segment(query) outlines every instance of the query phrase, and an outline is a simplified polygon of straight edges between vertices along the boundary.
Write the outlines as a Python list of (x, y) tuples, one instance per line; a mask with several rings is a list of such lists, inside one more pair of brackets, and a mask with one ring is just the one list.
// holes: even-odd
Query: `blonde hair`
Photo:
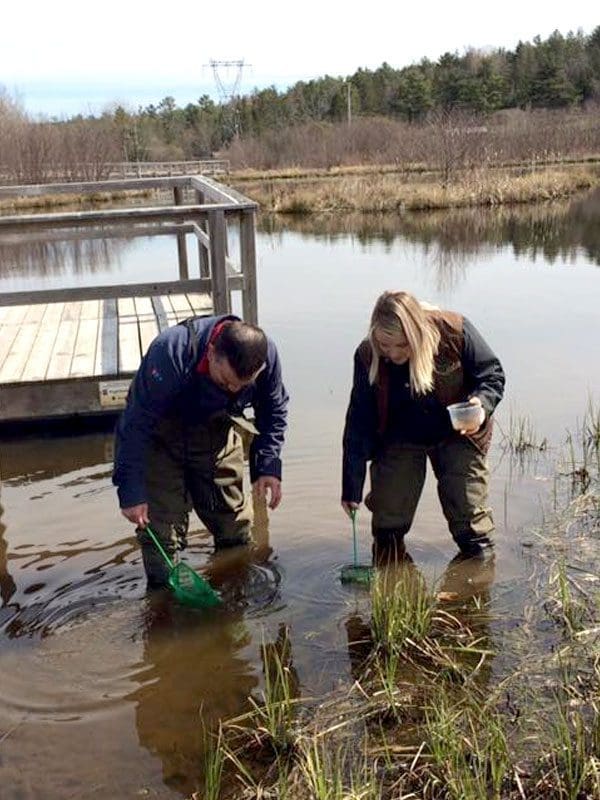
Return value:
[(386, 291), (377, 299), (372, 313), (368, 337), (371, 345), (372, 357), (369, 373), (369, 383), (374, 384), (378, 377), (380, 356), (374, 334), (376, 330), (391, 336), (405, 336), (410, 348), (409, 369), (411, 392), (416, 395), (422, 395), (432, 390), (434, 382), (434, 358), (439, 347), (440, 333), (430, 313), (436, 307), (429, 304), (419, 302), (411, 293)]

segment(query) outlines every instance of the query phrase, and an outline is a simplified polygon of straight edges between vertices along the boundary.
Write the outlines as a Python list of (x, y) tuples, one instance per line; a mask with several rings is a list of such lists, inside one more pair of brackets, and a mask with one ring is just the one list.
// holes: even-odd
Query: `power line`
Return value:
[(249, 66), (244, 59), (230, 60), (223, 60), (209, 59), (209, 65), (212, 69), (215, 82), (220, 99), (222, 103), (226, 104), (232, 101), (237, 97), (242, 78), (243, 68)]
[(243, 69), (248, 66), (244, 59), (221, 60), (209, 59), (209, 65), (212, 69), (220, 101), (222, 112), (222, 123), (226, 138), (240, 134), (240, 119), (236, 101), (239, 96), (239, 89), (241, 84)]

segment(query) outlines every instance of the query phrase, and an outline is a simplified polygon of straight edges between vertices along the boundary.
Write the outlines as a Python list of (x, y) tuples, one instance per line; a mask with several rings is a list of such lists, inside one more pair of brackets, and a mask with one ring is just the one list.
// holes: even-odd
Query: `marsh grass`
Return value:
[(548, 583), (550, 596), (546, 606), (551, 616), (560, 621), (567, 633), (571, 636), (585, 629), (585, 621), (590, 616), (586, 598), (582, 596), (581, 591), (569, 574), (565, 559), (561, 555), (553, 566)]
[(540, 439), (537, 433), (530, 417), (526, 415), (518, 414), (511, 409), (508, 426), (508, 432), (502, 431), (502, 442), (505, 448), (516, 454), (522, 454), (533, 450), (542, 451), (547, 449), (548, 444), (546, 439)]
[(582, 426), (584, 441), (587, 447), (597, 455), (600, 451), (600, 404), (596, 405), (591, 397), (590, 398)]
[(303, 775), (308, 792), (307, 797), (313, 800), (382, 800), (382, 786), (377, 763), (372, 761), (360, 742), (357, 749), (355, 742), (351, 746), (347, 744), (338, 744), (332, 747), (318, 737), (306, 741), (304, 746), (300, 763), (300, 770)]
[(251, 713), (253, 724), (262, 742), (271, 746), (276, 753), (285, 752), (294, 746), (295, 737), (294, 728), (295, 707), (296, 703), (294, 683), (294, 679), (289, 661), (289, 644), (285, 639), (283, 647), (267, 646), (263, 639), (262, 648), (264, 671), (264, 686), (261, 703), (251, 697), (250, 702), (253, 709)]
[(578, 708), (573, 709), (566, 705), (562, 698), (556, 698), (553, 716), (549, 722), (544, 744), (545, 750), (539, 761), (534, 789), (538, 797), (555, 797), (567, 800), (577, 800), (600, 797), (600, 782), (599, 737), (600, 723), (596, 709), (586, 717)]
[[(600, 796), (600, 507), (596, 462), (598, 415), (587, 415), (575, 436), (570, 466), (581, 467), (585, 443), (590, 483), (587, 490), (574, 496), (560, 487), (570, 481), (569, 471), (557, 473), (556, 509), (546, 515), (530, 555), (531, 574), (522, 608), (506, 631), (490, 632), (490, 625), (503, 621), (492, 615), (483, 596), (443, 606), (439, 596), (409, 563), (382, 570), (370, 590), (370, 624), (353, 628), (370, 652), (362, 664), (363, 676), (318, 702), (297, 699), (286, 649), (276, 648), (266, 669), (263, 697), (244, 720), (225, 724), (219, 741), (224, 755), (214, 760), (206, 796), (214, 800), (224, 758), (235, 774), (236, 788), (223, 798), (241, 800), (407, 800), (594, 800)], [(490, 664), (496, 648), (501, 658)]]
[(571, 479), (571, 494), (574, 496), (587, 493), (594, 477), (600, 475), (600, 406), (595, 404), (590, 397), (581, 425), (574, 433), (569, 431), (567, 435), (568, 462), (567, 471)]
[(406, 645), (411, 645), (426, 638), (430, 633), (437, 605), (435, 594), (429, 591), (421, 575), (408, 568), (399, 570), (399, 574), (383, 571), (377, 574), (372, 586), (371, 595), (371, 625), (375, 644), (388, 653), (398, 652)]
[(203, 800), (219, 800), (222, 791), (223, 769), (226, 756), (223, 744), (222, 728), (219, 726), (218, 735), (211, 735), (203, 725), (202, 732), (204, 785)]
[(425, 778), (425, 783), (436, 796), (445, 796), (450, 800), (479, 800), (490, 797), (496, 800), (501, 797), (512, 769), (507, 740), (502, 719), (489, 707), (477, 707), (464, 702), (453, 703), (449, 695), (440, 693), (427, 711), (424, 733), (427, 751), (431, 758), (431, 768)]
[(153, 196), (154, 190), (142, 189), (143, 190), (105, 191), (82, 195), (71, 193), (51, 194), (27, 197), (0, 198), (0, 210), (8, 212), (29, 210), (36, 211), (52, 208), (73, 208), (101, 206), (124, 199), (131, 200), (135, 198), (148, 198)]
[(288, 177), (284, 180), (246, 180), (234, 185), (261, 205), (264, 211), (285, 214), (297, 214), (357, 211), (365, 213), (439, 209), (525, 203), (568, 196), (578, 191), (591, 188), (599, 183), (598, 170), (592, 165), (575, 167), (552, 168), (523, 175), (510, 170), (473, 170), (460, 175), (451, 185), (443, 186), (434, 174), (423, 177), (399, 178), (398, 174), (384, 173), (381, 169), (364, 173), (343, 174), (325, 173), (318, 177), (306, 173), (298, 177)]

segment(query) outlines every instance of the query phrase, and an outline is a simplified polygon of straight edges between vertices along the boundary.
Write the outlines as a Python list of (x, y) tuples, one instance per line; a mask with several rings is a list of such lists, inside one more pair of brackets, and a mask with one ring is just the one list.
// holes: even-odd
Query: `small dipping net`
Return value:
[(374, 570), (372, 566), (356, 564), (342, 566), (340, 579), (342, 583), (352, 583), (369, 586), (373, 578)]
[(204, 578), (199, 575), (185, 563), (181, 562), (174, 567), (169, 576), (169, 584), (176, 599), (182, 604), (198, 608), (207, 608), (220, 605), (222, 601), (219, 595)]
[(209, 608), (222, 604), (221, 596), (211, 587), (210, 583), (196, 572), (184, 562), (175, 564), (162, 546), (156, 535), (150, 526), (146, 526), (146, 530), (169, 568), (168, 583), (176, 599), (182, 604), (196, 608)]
[(362, 565), (358, 563), (357, 533), (356, 524), (356, 518), (357, 514), (356, 509), (352, 509), (351, 514), (353, 542), (353, 564), (346, 565), (342, 567), (340, 577), (342, 583), (351, 583), (368, 586), (371, 582), (374, 572), (374, 568), (370, 565)]

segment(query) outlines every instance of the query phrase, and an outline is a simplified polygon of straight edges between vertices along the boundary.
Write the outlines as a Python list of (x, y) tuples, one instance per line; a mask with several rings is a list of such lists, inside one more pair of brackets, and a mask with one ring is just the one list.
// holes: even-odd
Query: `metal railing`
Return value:
[(145, 161), (106, 163), (108, 177), (165, 177), (180, 175), (200, 174), (205, 175), (217, 175), (228, 174), (230, 167), (230, 162), (225, 159), (204, 159), (206, 160), (149, 162)]

